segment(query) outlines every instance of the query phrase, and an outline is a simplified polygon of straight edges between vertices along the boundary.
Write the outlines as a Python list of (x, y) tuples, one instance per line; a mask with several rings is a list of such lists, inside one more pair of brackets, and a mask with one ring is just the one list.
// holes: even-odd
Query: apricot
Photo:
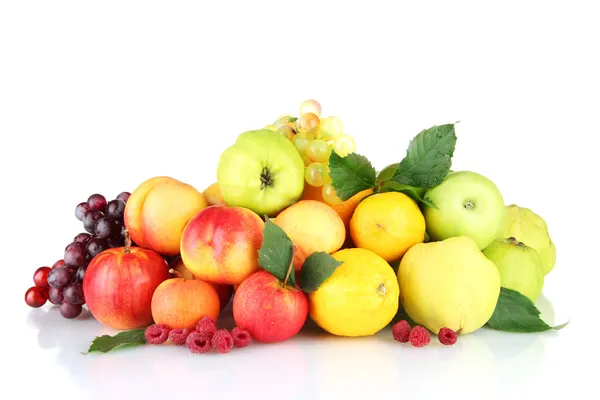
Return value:
[(203, 192), (203, 194), (209, 206), (216, 205), (227, 206), (227, 204), (223, 198), (222, 194), (220, 190), (219, 184), (215, 182), (206, 188)]

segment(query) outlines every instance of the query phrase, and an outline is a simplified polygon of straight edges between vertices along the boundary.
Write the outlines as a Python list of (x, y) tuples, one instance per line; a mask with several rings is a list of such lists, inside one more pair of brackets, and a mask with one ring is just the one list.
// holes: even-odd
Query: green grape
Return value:
[(308, 167), (313, 161), (305, 154), (301, 156), (304, 162), (305, 167)]
[(320, 136), (325, 140), (334, 140), (338, 138), (343, 132), (343, 124), (340, 118), (333, 116), (322, 118), (320, 128)]
[(306, 167), (305, 172), (305, 178), (306, 182), (312, 186), (317, 187), (322, 187), (325, 183), (325, 176), (327, 172), (327, 167), (325, 164), (318, 162), (314, 162)]
[(332, 150), (332, 146), (331, 146), (324, 141), (319, 139), (316, 139), (311, 142), (307, 150), (307, 154), (310, 159), (315, 162), (324, 162), (328, 160)]
[(331, 183), (325, 183), (322, 188), (322, 196), (325, 202), (330, 205), (339, 204), (343, 202), (337, 195), (335, 190)]
[(312, 113), (319, 117), (321, 116), (322, 109), (320, 104), (315, 100), (306, 100), (300, 104), (300, 115), (302, 115), (306, 113)]
[(298, 132), (309, 137), (314, 138), (319, 131), (320, 125), (320, 120), (318, 116), (313, 113), (309, 112), (301, 115), (297, 122)]
[(273, 131), (277, 131), (277, 129), (275, 125), (269, 124), (271, 125), (267, 125), (262, 129), (265, 129)]
[(293, 139), (293, 142), (296, 148), (300, 155), (306, 155), (306, 152), (309, 146), (311, 141), (308, 139), (296, 135)]
[(340, 157), (344, 157), (351, 153), (353, 153), (356, 149), (356, 145), (354, 139), (350, 136), (346, 134), (342, 134), (335, 142), (333, 148)]
[(279, 128), (278, 128), (277, 132), (288, 139), (291, 140), (294, 138), (295, 134), (294, 130), (288, 126), (286, 125), (284, 125)]
[(274, 124), (278, 130), (281, 126), (288, 126), (292, 128), (293, 129), (295, 129), (295, 122), (296, 118), (290, 115), (282, 115), (281, 117), (276, 120)]

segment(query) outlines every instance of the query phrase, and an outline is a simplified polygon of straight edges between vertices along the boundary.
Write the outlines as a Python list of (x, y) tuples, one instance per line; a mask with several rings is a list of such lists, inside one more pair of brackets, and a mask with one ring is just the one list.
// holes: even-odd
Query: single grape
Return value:
[(53, 264), (52, 269), (53, 269), (61, 267), (65, 267), (65, 263), (63, 259), (57, 261)]
[(312, 113), (316, 115), (318, 117), (320, 117), (322, 112), (322, 108), (319, 102), (315, 101), (317, 100), (306, 100), (301, 103), (300, 108), (300, 115), (302, 115), (308, 113)]
[(81, 221), (83, 220), (85, 213), (87, 213), (90, 209), (87, 203), (86, 202), (82, 202), (77, 205), (75, 211), (75, 215), (78, 220)]
[(73, 268), (77, 268), (84, 264), (86, 259), (86, 247), (81, 243), (76, 242), (69, 245), (66, 249), (64, 255), (64, 261), (67, 267)]
[(104, 212), (107, 204), (107, 200), (106, 199), (103, 195), (99, 194), (93, 194), (88, 198), (87, 203), (90, 209), (91, 210), (100, 211)]
[(109, 238), (108, 241), (108, 245), (110, 248), (123, 247), (125, 244), (124, 237), (120, 236), (117, 238)]
[(317, 162), (324, 162), (328, 160), (332, 151), (332, 147), (326, 142), (320, 139), (316, 139), (311, 142), (307, 150), (307, 155), (312, 161)]
[(54, 288), (61, 289), (68, 284), (72, 277), (74, 271), (69, 268), (63, 267), (57, 267), (59, 268), (52, 269), (48, 275), (48, 278), (47, 278), (49, 286)]
[(48, 291), (48, 297), (50, 302), (55, 305), (59, 305), (62, 304), (64, 298), (63, 293), (63, 289), (51, 288)]
[(325, 183), (325, 175), (327, 168), (325, 164), (317, 162), (313, 162), (313, 163), (306, 167), (305, 174), (305, 178), (306, 182), (312, 186), (317, 187), (322, 187)]
[(300, 155), (305, 155), (308, 148), (310, 144), (310, 140), (307, 139), (296, 135), (293, 140), (293, 142), (296, 148)]
[(96, 221), (95, 232), (94, 230), (95, 237), (100, 238), (107, 238), (113, 236), (120, 231), (118, 227), (111, 221), (107, 217), (103, 217)]
[(38, 308), (42, 306), (46, 303), (47, 299), (47, 290), (41, 287), (33, 286), (28, 289), (25, 294), (25, 301), (27, 305), (33, 308)]
[(76, 273), (76, 283), (77, 281), (80, 285), (82, 283), (85, 275), (86, 270), (88, 266), (89, 265), (84, 265), (79, 268)]
[(77, 284), (73, 284), (66, 287), (63, 291), (64, 301), (74, 305), (80, 305), (85, 304), (85, 300), (83, 290), (81, 285)]
[(123, 203), (127, 203), (128, 200), (131, 194), (132, 193), (126, 192), (121, 192), (116, 198), (116, 200), (119, 200), (123, 202)]
[(71, 319), (75, 318), (81, 314), (82, 310), (82, 306), (80, 305), (76, 305), (65, 302), (63, 302), (60, 307), (60, 312), (63, 317), (67, 319)]
[(50, 287), (48, 283), (48, 275), (51, 270), (51, 268), (45, 266), (37, 269), (34, 273), (33, 278), (34, 284), (38, 287), (44, 288), (46, 289)]
[(329, 183), (326, 183), (322, 188), (322, 195), (323, 199), (327, 204), (332, 205), (339, 204), (343, 202), (337, 195), (335, 190), (333, 186)]
[(104, 238), (94, 238), (89, 242), (87, 246), (88, 260), (92, 259), (97, 255), (109, 248), (108, 244), (108, 240)]
[(321, 137), (325, 140), (334, 140), (341, 136), (343, 132), (343, 124), (340, 118), (333, 116), (322, 118), (319, 132)]
[(120, 200), (111, 200), (107, 205), (106, 212), (106, 216), (109, 220), (114, 221), (122, 221), (124, 217), (125, 203)]
[(295, 126), (293, 121), (297, 120), (294, 116), (290, 115), (282, 115), (276, 120), (274, 124), (277, 129), (281, 128), (283, 126), (288, 126), (292, 128)]
[(285, 125), (281, 127), (280, 127), (277, 132), (288, 139), (288, 140), (292, 140), (293, 139), (295, 135), (295, 131), (290, 127), (286, 125)]
[(84, 216), (83, 223), (84, 227), (86, 231), (92, 234), (94, 234), (95, 230), (96, 221), (104, 217), (103, 213), (99, 211), (90, 211)]
[(340, 157), (344, 157), (351, 153), (353, 153), (356, 149), (356, 145), (354, 140), (350, 135), (342, 134), (335, 142), (333, 148)]
[(301, 115), (297, 122), (298, 129), (298, 133), (304, 135), (309, 139), (313, 139), (319, 131), (320, 127), (320, 120), (318, 116), (313, 113), (309, 112)]
[(90, 233), (80, 233), (74, 238), (73, 242), (76, 242), (81, 243), (85, 245), (92, 239), (92, 235), (88, 234)]

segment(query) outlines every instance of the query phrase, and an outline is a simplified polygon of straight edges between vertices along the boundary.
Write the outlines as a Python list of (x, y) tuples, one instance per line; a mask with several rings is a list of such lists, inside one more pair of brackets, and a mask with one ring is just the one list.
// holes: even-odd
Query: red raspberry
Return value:
[(211, 343), (213, 348), (215, 348), (218, 352), (222, 354), (230, 352), (233, 347), (234, 343), (234, 339), (229, 331), (225, 329), (219, 329), (212, 337)]
[(182, 345), (186, 344), (186, 340), (191, 331), (187, 328), (183, 328), (185, 329), (175, 329), (170, 331), (169, 334), (169, 338), (173, 344), (178, 345)]
[(145, 337), (147, 342), (151, 344), (161, 344), (165, 342), (168, 338), (170, 330), (170, 328), (163, 324), (153, 324), (146, 328), (145, 333)]
[(401, 320), (396, 323), (392, 328), (392, 334), (395, 340), (399, 342), (405, 343), (409, 342), (409, 337), (411, 329), (409, 324), (406, 320)]
[(215, 322), (208, 316), (203, 316), (198, 322), (195, 328), (196, 332), (202, 333), (210, 338), (214, 335), (217, 330), (217, 328)]
[(238, 327), (234, 327), (231, 332), (232, 338), (233, 336), (233, 341), (234, 347), (238, 348), (242, 348), (248, 346), (251, 342), (251, 337), (248, 331), (244, 329)]
[(194, 331), (190, 333), (187, 337), (186, 342), (187, 347), (191, 353), (200, 354), (208, 353), (211, 349), (211, 341), (209, 337), (199, 332)]
[(441, 343), (445, 345), (451, 345), (455, 344), (457, 340), (457, 336), (455, 332), (448, 328), (445, 327), (441, 328), (438, 334), (438, 338)]
[(410, 332), (409, 339), (410, 343), (415, 347), (424, 347), (430, 343), (430, 335), (428, 331), (424, 327), (420, 326), (415, 326)]

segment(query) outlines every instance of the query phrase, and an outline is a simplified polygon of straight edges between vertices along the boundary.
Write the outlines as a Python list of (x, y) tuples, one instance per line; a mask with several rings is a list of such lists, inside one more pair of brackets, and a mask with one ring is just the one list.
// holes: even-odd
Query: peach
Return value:
[(208, 282), (231, 285), (239, 284), (247, 277), (261, 268), (258, 262), (258, 251), (262, 244), (264, 222), (257, 214), (246, 208), (238, 207), (210, 206), (199, 213), (190, 220), (183, 232), (180, 249), (181, 257), (185, 265), (197, 278)]
[(221, 193), (220, 188), (218, 183), (213, 183), (204, 190), (203, 194), (209, 206), (211, 205), (215, 205), (228, 206), (223, 197)]
[(182, 232), (189, 220), (200, 211), (207, 207), (207, 202), (203, 195), (190, 185), (169, 177), (162, 176), (149, 179), (137, 187), (132, 193), (126, 204), (124, 215), (124, 223), (129, 232), (131, 239), (139, 246), (153, 250), (163, 255), (179, 255)]
[(332, 253), (340, 249), (346, 239), (346, 231), (345, 226), (341, 218), (335, 210), (325, 203), (314, 200), (301, 200), (281, 212), (275, 219), (275, 224), (281, 227), (292, 241), (296, 248), (294, 259), (294, 267), (296, 271), (300, 270), (306, 258), (314, 252), (321, 251)]
[(194, 329), (197, 323), (203, 316), (208, 315), (213, 321), (217, 321), (220, 311), (219, 297), (214, 287), (206, 282), (199, 280), (187, 280), (183, 278), (172, 278), (164, 281), (157, 287), (153, 294), (152, 298), (151, 307), (153, 320), (157, 324), (165, 324), (172, 329)]

